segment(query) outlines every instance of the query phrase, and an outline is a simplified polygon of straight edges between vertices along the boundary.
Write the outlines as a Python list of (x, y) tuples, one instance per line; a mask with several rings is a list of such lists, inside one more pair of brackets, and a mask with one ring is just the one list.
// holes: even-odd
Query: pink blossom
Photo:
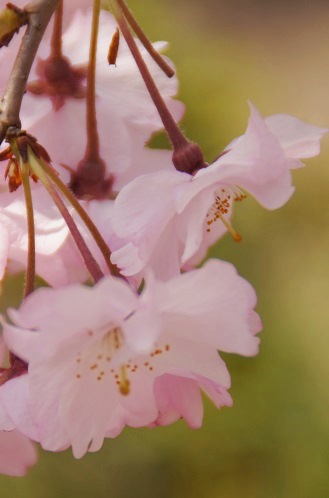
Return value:
[(76, 285), (58, 290), (40, 289), (28, 297), (18, 311), (10, 310), (9, 315), (15, 326), (4, 324), (5, 336), (8, 347), (28, 363), (28, 374), (7, 382), (0, 391), (0, 400), (18, 428), (27, 435), (39, 441), (44, 448), (55, 451), (71, 446), (76, 457), (80, 457), (87, 451), (96, 451), (101, 447), (104, 437), (116, 437), (127, 424), (134, 427), (170, 423), (183, 416), (191, 427), (199, 427), (202, 420), (202, 407), (199, 389), (205, 390), (218, 407), (231, 404), (231, 399), (226, 391), (230, 386), (230, 378), (224, 362), (219, 357), (217, 350), (232, 352), (249, 356), (257, 353), (259, 340), (255, 335), (261, 328), (259, 317), (255, 312), (256, 296), (251, 286), (239, 276), (231, 265), (211, 259), (202, 269), (192, 271), (165, 283), (157, 282), (149, 278), (144, 292), (139, 297), (123, 280), (106, 277), (93, 288)]
[[(37, 454), (33, 443), (25, 436), (15, 429), (15, 424), (10, 420), (1, 403), (0, 404), (0, 474), (4, 474), (12, 476), (20, 476), (25, 475), (28, 468), (34, 465), (37, 460)], [(2, 339), (0, 336), (0, 364), (2, 364), (4, 358), (5, 352), (4, 344)]]
[[(242, 200), (245, 196), (244, 191), (250, 192), (266, 209), (275, 209), (281, 207), (291, 196), (294, 191), (290, 169), (302, 165), (298, 158), (313, 156), (319, 152), (319, 140), (328, 130), (303, 123), (295, 118), (283, 115), (271, 116), (264, 121), (255, 108), (251, 105), (251, 115), (246, 133), (231, 143), (226, 150), (213, 164), (199, 171), (193, 176), (175, 171), (159, 171), (152, 174), (140, 176), (123, 188), (115, 202), (112, 218), (112, 224), (115, 234), (122, 240), (112, 255), (112, 261), (122, 269), (124, 275), (136, 275), (146, 267), (151, 267), (160, 278), (167, 278), (178, 273), (180, 267), (198, 263), (205, 255), (208, 247), (221, 237), (230, 225), (230, 218), (233, 201)], [(231, 229), (236, 239), (240, 237)]]
[[(2, 47), (0, 54), (0, 91), (2, 95), (6, 86), (9, 74), (18, 51), (25, 29), (24, 27), (20, 29), (19, 34), (15, 35), (11, 41), (8, 47)], [(64, 0), (64, 7), (63, 26), (65, 31), (69, 25), (70, 25), (74, 17), (78, 15), (77, 11), (81, 12), (85, 12), (91, 8), (92, 0)], [(40, 47), (38, 53), (39, 57), (47, 57), (49, 53), (49, 47), (53, 26), (53, 21), (51, 20), (48, 26)], [(24, 8), (29, 3), (28, 0), (15, 0), (14, 5), (20, 8)], [(36, 60), (33, 65), (32, 74), (32, 78), (35, 77), (34, 71), (37, 64)], [(29, 112), (27, 108), (26, 113), (26, 118), (29, 119)], [(35, 107), (40, 107), (35, 100)], [(33, 111), (33, 106), (31, 105), (29, 109)]]
[[(114, 188), (118, 189), (122, 184), (121, 174), (127, 181), (146, 170), (143, 165), (148, 159), (142, 155), (145, 143), (155, 131), (162, 129), (163, 125), (125, 41), (121, 38), (116, 67), (108, 65), (107, 56), (109, 42), (116, 29), (116, 22), (108, 12), (101, 12), (97, 61), (96, 101), (98, 130), (100, 142), (100, 154), (106, 164), (108, 174), (114, 174)], [(51, 100), (47, 95), (34, 95), (27, 93), (24, 98), (21, 113), (22, 124), (46, 148), (54, 162), (67, 164), (73, 171), (84, 156), (86, 141), (85, 121), (86, 107), (84, 98), (67, 97), (64, 104), (54, 112)], [(91, 11), (85, 14), (77, 12), (72, 22), (63, 35), (63, 51), (75, 68), (88, 65), (89, 41), (91, 25)], [(166, 103), (176, 120), (181, 119), (184, 109), (183, 104), (172, 97), (177, 94), (178, 85), (176, 77), (168, 79), (153, 61), (144, 48), (139, 46)], [(39, 47), (38, 57), (44, 61), (49, 55), (49, 41), (46, 36)], [(159, 50), (163, 50), (167, 44), (163, 42), (159, 42), (154, 45)], [(34, 81), (36, 77), (35, 66), (29, 81)]]

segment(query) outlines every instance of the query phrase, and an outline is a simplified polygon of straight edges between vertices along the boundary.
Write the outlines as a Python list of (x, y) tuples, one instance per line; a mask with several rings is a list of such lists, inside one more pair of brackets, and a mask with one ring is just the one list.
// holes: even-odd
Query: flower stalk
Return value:
[(33, 154), (30, 154), (30, 165), (33, 171), (38, 177), (50, 195), (67, 225), (89, 272), (95, 283), (99, 281), (104, 275), (95, 259), (91, 253), (68, 210), (56, 189), (46, 174)]
[(58, 189), (66, 198), (79, 215), (89, 231), (101, 252), (108, 268), (113, 276), (122, 277), (117, 266), (111, 262), (111, 252), (109, 248), (98, 229), (92, 220), (72, 192), (62, 181), (50, 166), (44, 161), (42, 161), (42, 168), (46, 174), (56, 186)]
[(62, 39), (63, 17), (63, 0), (59, 0), (59, 2), (54, 14), (54, 23), (52, 36), (51, 41), (51, 57), (56, 60), (59, 60), (63, 58), (62, 45)]
[(97, 46), (99, 26), (100, 8), (100, 0), (94, 0), (93, 5), (92, 27), (90, 43), (89, 61), (87, 79), (86, 111), (87, 115), (86, 123), (87, 129), (87, 143), (85, 159), (91, 161), (100, 161), (99, 148), (99, 138), (97, 128), (96, 105), (96, 70)]
[(174, 71), (165, 60), (153, 46), (149, 39), (146, 35), (128, 7), (124, 0), (117, 0), (118, 5), (120, 6), (121, 10), (130, 26), (149, 54), (153, 59), (156, 63), (169, 78), (173, 77), (175, 73)]
[(70, 185), (71, 190), (75, 193), (78, 198), (107, 198), (112, 187), (113, 180), (111, 175), (105, 180), (106, 168), (105, 163), (100, 156), (99, 149), (99, 139), (97, 123), (96, 102), (96, 75), (97, 47), (99, 27), (100, 9), (100, 0), (94, 0), (92, 22), (87, 79), (86, 104), (86, 120), (87, 142), (85, 155), (78, 165), (77, 170), (72, 175)]
[(120, 4), (119, 0), (111, 0), (111, 4), (120, 29), (133, 56), (149, 93), (158, 112), (170, 141), (173, 147), (173, 164), (177, 170), (192, 174), (198, 170), (206, 166), (202, 152), (198, 144), (190, 143), (179, 128), (164, 101), (145, 62), (131, 33)]
[(25, 284), (24, 297), (26, 297), (34, 291), (35, 281), (36, 266), (35, 261), (35, 232), (34, 215), (32, 195), (30, 183), (29, 165), (23, 161), (21, 161), (21, 173), (25, 199), (26, 207), (27, 218), (28, 232), (28, 246), (27, 267), (26, 271)]

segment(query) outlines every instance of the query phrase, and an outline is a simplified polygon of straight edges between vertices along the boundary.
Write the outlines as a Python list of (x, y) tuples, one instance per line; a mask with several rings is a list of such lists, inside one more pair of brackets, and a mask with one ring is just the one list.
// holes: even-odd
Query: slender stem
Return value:
[(138, 23), (130, 10), (124, 0), (117, 0), (117, 4), (118, 3), (126, 19), (133, 30), (147, 51), (156, 63), (163, 71), (170, 79), (175, 73), (174, 71), (154, 47)]
[[(146, 86), (157, 109), (165, 129), (172, 144), (174, 149), (184, 147), (189, 143), (180, 130), (167, 107), (143, 59), (126, 21), (123, 15), (115, 4), (113, 10), (121, 31), (134, 58)], [(116, 3), (119, 0), (115, 0)]]
[(72, 217), (57, 191), (39, 163), (36, 159), (33, 154), (30, 154), (30, 165), (32, 169), (39, 178), (43, 184), (56, 205), (58, 209), (65, 221), (80, 252), (88, 270), (94, 281), (98, 282), (104, 275), (85, 242)]
[(7, 84), (5, 94), (1, 101), (0, 122), (0, 145), (5, 137), (9, 127), (14, 127), (11, 131), (13, 135), (19, 131), (21, 126), (19, 115), (22, 101), (28, 77), (40, 43), (46, 28), (59, 0), (34, 0), (27, 5), (25, 9), (29, 15), (29, 21), (27, 29), (24, 35)]
[(93, 0), (93, 12), (91, 36), (90, 42), (89, 59), (87, 79), (86, 111), (87, 144), (85, 158), (86, 159), (92, 161), (97, 161), (100, 159), (99, 154), (99, 139), (97, 127), (96, 106), (96, 91), (95, 87), (96, 73), (97, 45), (99, 25), (100, 9), (100, 0)]
[(97, 282), (104, 276), (98, 264), (92, 255), (89, 249), (79, 231), (72, 217), (69, 212), (64, 203), (51, 183), (52, 182), (43, 182), (45, 187), (52, 198), (58, 209), (65, 221), (80, 252), (83, 258), (87, 268), (94, 281)]
[(22, 180), (24, 191), (25, 200), (27, 217), (28, 233), (28, 245), (27, 266), (25, 284), (24, 297), (26, 297), (34, 291), (35, 279), (35, 274), (36, 270), (35, 265), (35, 233), (34, 216), (32, 196), (30, 183), (29, 172), (29, 165), (21, 161), (21, 170)]
[(63, 58), (62, 49), (62, 27), (63, 21), (63, 0), (59, 0), (59, 2), (54, 15), (54, 23), (51, 41), (51, 56), (56, 60)]
[(60, 191), (67, 199), (74, 208), (81, 218), (85, 224), (92, 236), (101, 252), (110, 271), (113, 276), (122, 277), (118, 268), (118, 267), (111, 262), (111, 252), (109, 248), (98, 229), (92, 220), (71, 191), (62, 181), (47, 163), (42, 162), (42, 166), (45, 172)]

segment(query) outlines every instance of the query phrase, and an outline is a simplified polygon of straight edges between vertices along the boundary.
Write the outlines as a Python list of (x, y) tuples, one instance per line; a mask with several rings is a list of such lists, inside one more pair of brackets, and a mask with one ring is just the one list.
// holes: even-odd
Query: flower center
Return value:
[[(130, 382), (127, 377), (127, 364), (118, 364), (118, 357), (119, 350), (123, 350), (124, 344), (123, 330), (118, 326), (113, 325), (100, 339), (92, 344), (85, 353), (78, 353), (76, 359), (78, 367), (75, 377), (80, 380), (84, 374), (94, 375), (97, 381), (102, 381), (106, 375), (110, 374), (118, 387), (120, 393), (127, 396), (130, 392)], [(91, 330), (87, 331), (88, 336), (92, 338), (95, 333)]]
[(241, 241), (241, 235), (237, 232), (233, 228), (225, 216), (229, 214), (231, 207), (233, 202), (239, 202), (248, 197), (236, 186), (231, 186), (216, 190), (214, 194), (215, 200), (206, 216), (206, 230), (208, 233), (211, 232), (211, 226), (219, 219), (226, 227), (236, 241)]
[[(140, 371), (146, 371), (149, 375), (153, 375), (157, 358), (164, 353), (168, 353), (171, 349), (170, 344), (158, 345), (148, 354), (142, 355), (138, 358), (129, 358), (128, 350), (124, 351), (125, 347), (124, 337), (122, 329), (118, 325), (113, 325), (100, 339), (92, 342), (88, 348), (83, 352), (79, 352), (76, 357), (77, 368), (75, 372), (75, 378), (78, 380), (92, 376), (98, 383), (107, 378), (112, 379), (117, 387), (121, 395), (126, 396), (130, 394), (132, 386), (131, 378)], [(93, 330), (87, 330), (86, 333), (91, 340), (95, 334)], [(127, 353), (128, 359), (124, 358)]]

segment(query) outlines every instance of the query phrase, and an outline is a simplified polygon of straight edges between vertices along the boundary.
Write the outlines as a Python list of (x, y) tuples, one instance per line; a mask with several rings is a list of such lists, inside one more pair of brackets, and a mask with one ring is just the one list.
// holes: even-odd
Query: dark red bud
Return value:
[(207, 164), (204, 159), (203, 154), (200, 148), (197, 144), (186, 142), (186, 144), (174, 150), (172, 158), (175, 168), (179, 171), (191, 174), (194, 174), (200, 169), (207, 167)]

